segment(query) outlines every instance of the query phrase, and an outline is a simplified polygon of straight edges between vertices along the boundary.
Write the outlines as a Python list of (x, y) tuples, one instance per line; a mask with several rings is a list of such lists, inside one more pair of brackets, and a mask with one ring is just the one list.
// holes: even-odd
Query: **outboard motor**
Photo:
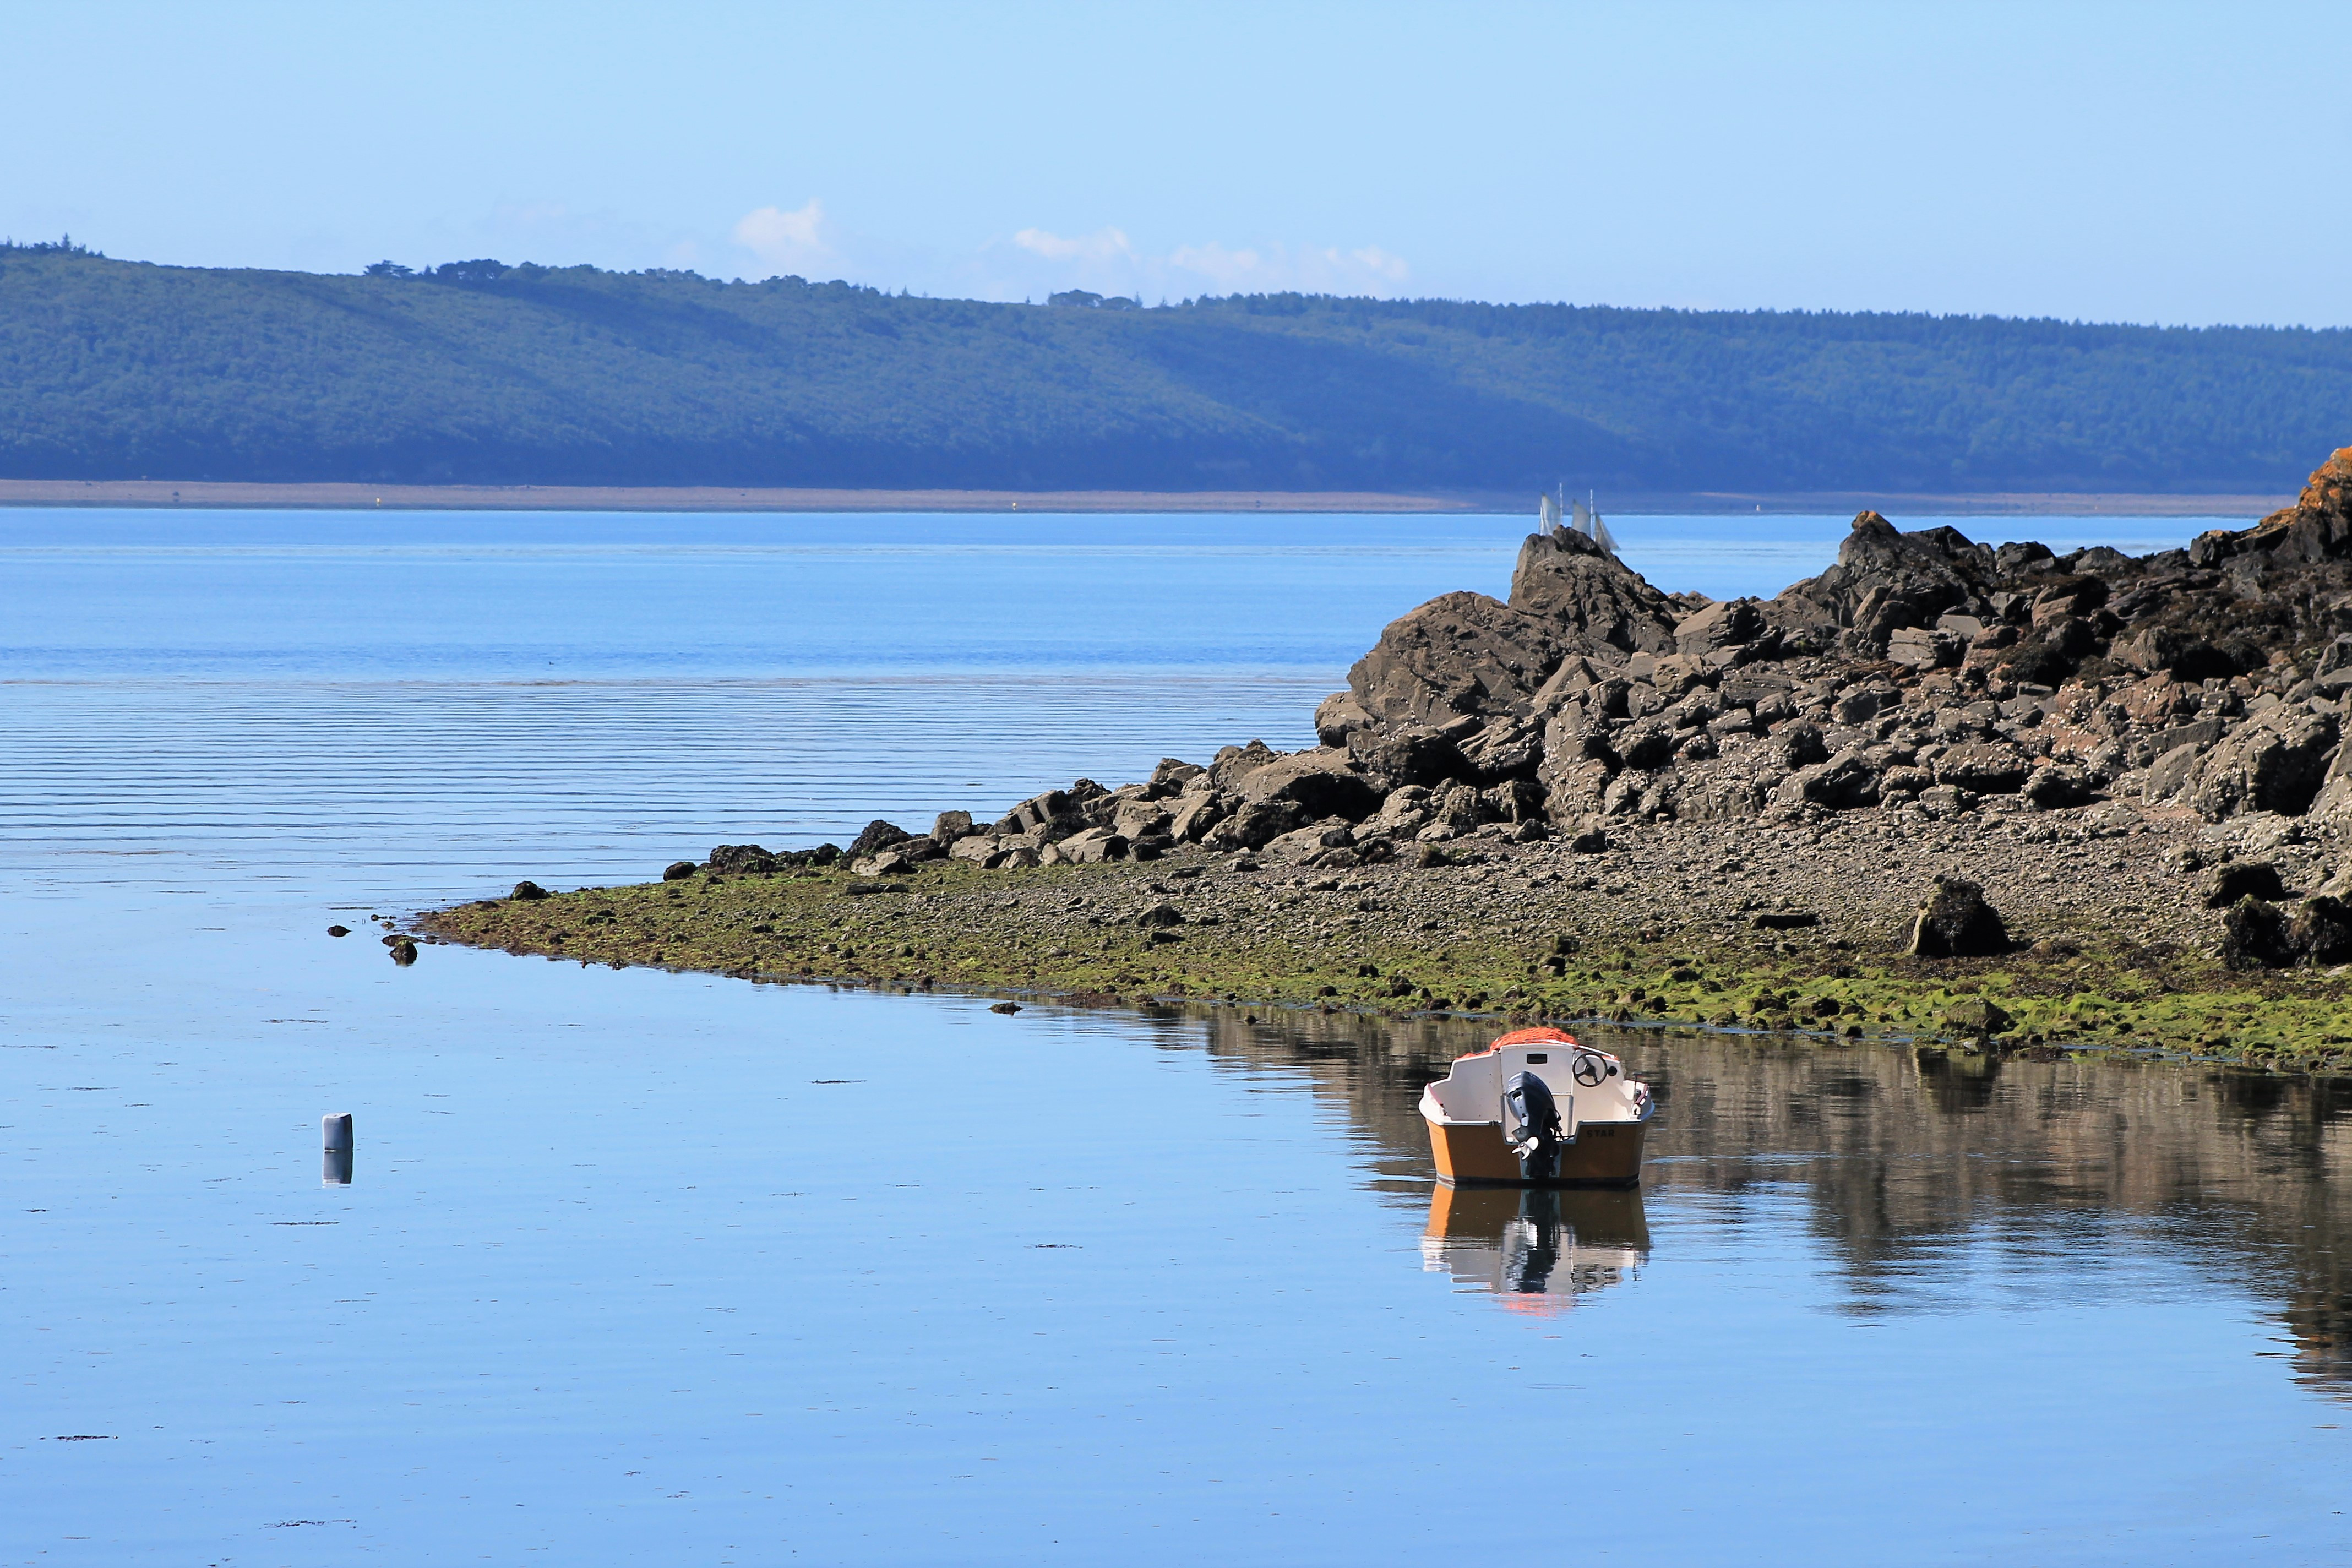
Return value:
[(1514, 1074), (1505, 1085), (1504, 1105), (1519, 1127), (1510, 1141), (1524, 1180), (1549, 1180), (1557, 1177), (1563, 1136), (1558, 1108), (1549, 1086), (1539, 1076), (1525, 1071)]

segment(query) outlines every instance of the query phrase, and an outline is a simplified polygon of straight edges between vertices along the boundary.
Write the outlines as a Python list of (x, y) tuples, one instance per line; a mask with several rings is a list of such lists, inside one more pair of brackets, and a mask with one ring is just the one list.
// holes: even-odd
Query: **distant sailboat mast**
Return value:
[(1617, 552), (1617, 543), (1595, 507), (1589, 504), (1580, 504), (1579, 510), (1582, 518), (1588, 524), (1586, 531), (1603, 550), (1613, 555)]
[(1546, 533), (1554, 533), (1571, 529), (1591, 540), (1612, 555), (1618, 551), (1616, 542), (1595, 508), (1585, 499), (1567, 499), (1564, 483), (1559, 487), (1559, 495), (1539, 494), (1539, 529)]

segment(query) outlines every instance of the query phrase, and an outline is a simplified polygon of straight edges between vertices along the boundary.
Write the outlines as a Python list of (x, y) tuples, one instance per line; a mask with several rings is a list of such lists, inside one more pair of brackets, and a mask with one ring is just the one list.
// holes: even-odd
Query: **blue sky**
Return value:
[(1156, 299), (1276, 288), (1643, 305), (1916, 310), (2147, 321), (2352, 324), (2352, 213), (2340, 198), (2352, 109), (2336, 80), (2352, 5), (1974, 4), (848, 5), (0, 4), (10, 152), (0, 166), (0, 230), (22, 239), (71, 234), (116, 256), (177, 263), (352, 270), (380, 257), (418, 265), (476, 256), (760, 277), (783, 271), (937, 294), (1018, 299), (1076, 285)]

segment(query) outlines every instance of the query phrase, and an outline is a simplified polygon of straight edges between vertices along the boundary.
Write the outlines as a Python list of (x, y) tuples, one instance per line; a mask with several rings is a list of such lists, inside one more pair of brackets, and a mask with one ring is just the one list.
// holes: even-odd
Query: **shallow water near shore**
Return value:
[[(9, 1562), (1365, 1560), (1525, 1548), (1558, 1521), (1579, 1554), (1659, 1562), (2337, 1562), (2352, 1555), (2340, 1481), (2352, 1453), (2352, 1289), (2342, 1248), (2352, 1147), (2342, 1091), (2200, 1068), (1982, 1061), (1741, 1037), (1609, 1034), (1664, 1100), (1644, 1193), (1436, 1203), (1412, 1099), (1423, 1076), (1491, 1031), (1275, 1015), (1087, 1013), (602, 970), (438, 947), (395, 969), (363, 919), (539, 880), (634, 880), (722, 839), (799, 843), (968, 801), (983, 811), (1082, 772), (1112, 783), (1251, 733), (1287, 746), (1384, 619), (1447, 587), (1503, 588), (1518, 531), (1493, 519), (450, 519), (0, 513), (0, 942), (1, 1559)], [(1843, 521), (1770, 519), (1762, 537), (1704, 519), (1627, 550), (1665, 586), (1731, 591), (1769, 547), (1818, 570)], [(2161, 547), (2203, 523), (2065, 519), (1981, 535)], [(318, 1117), (355, 1114), (354, 1182), (321, 1186)]]

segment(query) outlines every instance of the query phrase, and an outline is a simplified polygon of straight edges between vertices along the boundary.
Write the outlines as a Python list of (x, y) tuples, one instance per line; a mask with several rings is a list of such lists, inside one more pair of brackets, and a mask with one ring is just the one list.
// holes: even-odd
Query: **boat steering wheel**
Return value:
[(1577, 1053), (1571, 1068), (1571, 1075), (1576, 1082), (1586, 1087), (1596, 1087), (1602, 1082), (1606, 1075), (1605, 1064), (1599, 1057), (1584, 1053)]

